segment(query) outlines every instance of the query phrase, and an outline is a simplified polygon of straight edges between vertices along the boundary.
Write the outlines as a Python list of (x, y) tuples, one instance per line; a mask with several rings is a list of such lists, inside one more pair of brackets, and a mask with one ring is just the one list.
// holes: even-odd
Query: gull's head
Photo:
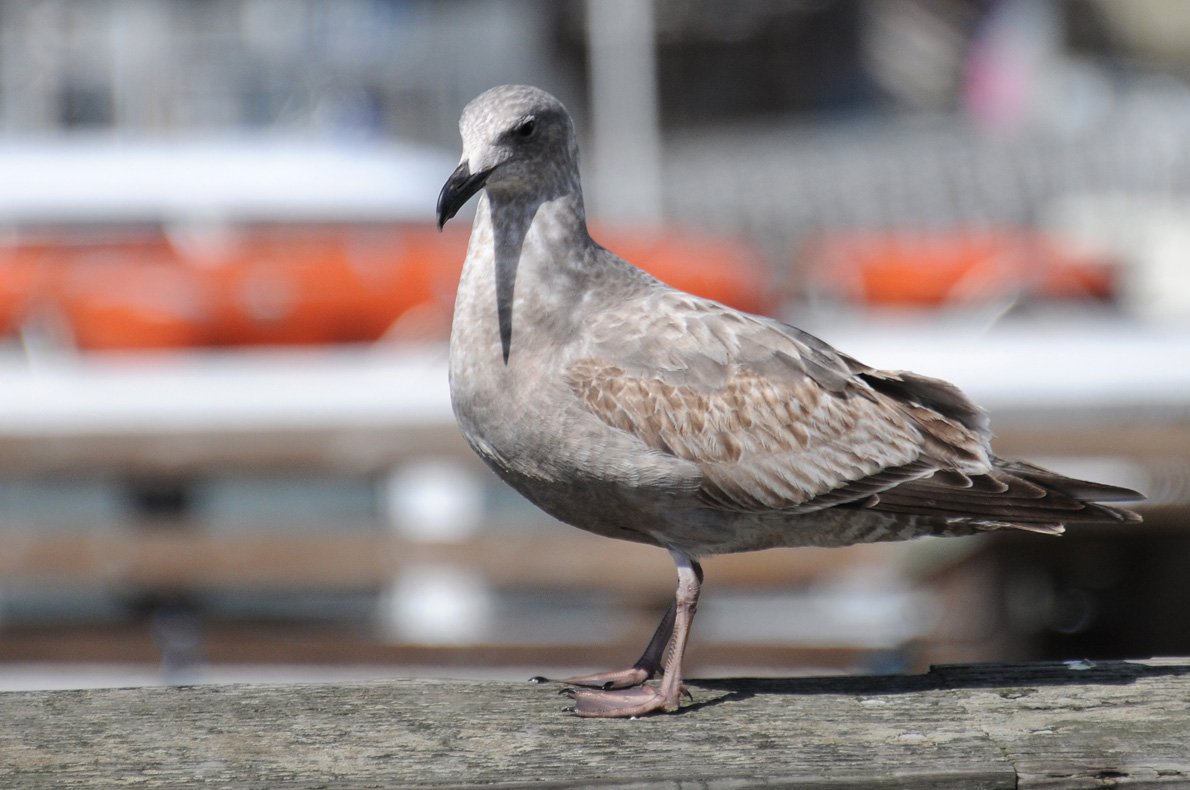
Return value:
[(535, 87), (516, 85), (506, 85), (488, 90), (465, 106), (460, 122), (463, 150), (461, 163), (444, 185), (438, 200), (437, 211), (440, 230), (472, 196), (485, 187), (492, 193), (539, 202), (551, 200), (578, 189), (578, 156), (573, 123), (564, 106), (553, 96)]

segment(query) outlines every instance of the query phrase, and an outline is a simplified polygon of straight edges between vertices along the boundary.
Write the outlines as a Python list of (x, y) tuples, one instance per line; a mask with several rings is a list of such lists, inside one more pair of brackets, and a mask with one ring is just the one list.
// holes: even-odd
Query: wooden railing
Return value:
[(689, 681), (690, 696), (678, 714), (637, 720), (584, 720), (564, 710), (569, 701), (550, 685), (407, 679), (354, 684), (201, 686), (0, 694), (0, 786), (16, 788), (202, 787), (335, 788), (774, 788), (1019, 788), (1186, 787), (1190, 780), (1190, 659), (1126, 662), (940, 666), (923, 675)]

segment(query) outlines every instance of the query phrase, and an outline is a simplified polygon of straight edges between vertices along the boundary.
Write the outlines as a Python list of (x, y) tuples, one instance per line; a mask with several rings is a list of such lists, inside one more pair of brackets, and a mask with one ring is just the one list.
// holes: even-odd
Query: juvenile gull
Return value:
[[(1095, 503), (1141, 498), (1135, 491), (1068, 478), (992, 454), (986, 414), (947, 382), (907, 372), (873, 370), (797, 328), (674, 290), (595, 243), (588, 234), (579, 179), (577, 146), (571, 117), (557, 99), (534, 87), (503, 85), (469, 102), (460, 119), (463, 160), (442, 189), (437, 206), (439, 228), (482, 189), (456, 301), (450, 344), (450, 385), (454, 411), (467, 442), (501, 478), (554, 517), (596, 534), (664, 547), (679, 571), (676, 595), (645, 652), (631, 668), (563, 681), (588, 688), (574, 692), (576, 714), (599, 718), (677, 710), (682, 692), (682, 660), (702, 581), (699, 559), (709, 555), (791, 546), (835, 546), (1012, 528), (1057, 535), (1066, 524), (1140, 521), (1132, 511)], [(659, 672), (664, 674), (658, 689), (645, 683)]]

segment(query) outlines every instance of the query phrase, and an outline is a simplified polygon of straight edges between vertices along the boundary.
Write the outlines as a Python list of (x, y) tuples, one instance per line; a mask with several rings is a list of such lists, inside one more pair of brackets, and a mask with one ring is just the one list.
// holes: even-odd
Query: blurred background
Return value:
[(457, 117), (467, 100), (501, 82), (535, 83), (562, 98), (578, 122), (593, 236), (675, 286), (795, 323), (869, 364), (951, 379), (991, 411), (998, 453), (1146, 492), (1144, 526), (1075, 529), (1061, 539), (1016, 534), (827, 550), (780, 550), (711, 559), (690, 661), (692, 675), (922, 670), (932, 662), (1190, 655), (1190, 7), (1180, 0), (568, 0), (339, 0), (0, 0), (0, 688), (431, 675), (515, 678), (620, 667), (636, 658), (673, 593), (673, 566), (664, 551), (589, 536), (551, 521), (494, 480), (462, 444), (449, 409), (445, 343), (470, 215), (435, 231), (435, 196), (458, 159)]

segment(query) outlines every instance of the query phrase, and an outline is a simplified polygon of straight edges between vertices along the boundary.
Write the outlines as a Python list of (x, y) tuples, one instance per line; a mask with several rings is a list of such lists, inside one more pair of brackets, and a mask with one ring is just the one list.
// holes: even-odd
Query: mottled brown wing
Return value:
[[(860, 499), (955, 465), (975, 474), (990, 468), (980, 426), (970, 426), (923, 403), (900, 403), (864, 380), (869, 373), (899, 381), (898, 374), (877, 374), (794, 328), (753, 318), (683, 295), (671, 295), (667, 303), (649, 311), (655, 321), (634, 338), (617, 337), (613, 327), (596, 327), (590, 354), (570, 364), (565, 377), (578, 398), (605, 423), (638, 436), (647, 446), (696, 463), (704, 474), (700, 494), (709, 505), (732, 510), (785, 510), (805, 512)], [(963, 398), (960, 402), (975, 415), (978, 411)]]
[(1135, 512), (1096, 503), (1144, 498), (1131, 490), (1068, 478), (1028, 464), (996, 458), (991, 452), (987, 415), (950, 383), (906, 372), (874, 370), (838, 352), (811, 335), (773, 320), (743, 315), (716, 304), (669, 291), (644, 310), (652, 318), (644, 332), (630, 335), (611, 323), (593, 326), (588, 354), (568, 366), (567, 379), (579, 399), (606, 423), (634, 434), (651, 447), (696, 463), (702, 472), (701, 496), (709, 506), (732, 510), (808, 512), (838, 505), (933, 519), (942, 535), (958, 523), (1059, 533), (1067, 522), (1138, 522)]

